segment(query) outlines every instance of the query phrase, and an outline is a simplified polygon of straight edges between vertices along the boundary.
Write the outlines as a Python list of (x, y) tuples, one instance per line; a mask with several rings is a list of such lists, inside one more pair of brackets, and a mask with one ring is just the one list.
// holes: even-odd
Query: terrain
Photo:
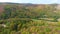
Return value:
[(60, 32), (60, 5), (58, 4), (38, 4), (24, 3), (0, 3), (0, 34), (59, 34)]

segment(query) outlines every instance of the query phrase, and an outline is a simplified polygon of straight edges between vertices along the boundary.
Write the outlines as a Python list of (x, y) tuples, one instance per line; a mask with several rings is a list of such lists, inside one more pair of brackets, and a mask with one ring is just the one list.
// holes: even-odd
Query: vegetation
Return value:
[(10, 3), (12, 4), (6, 3), (8, 4), (4, 5), (3, 9), (5, 10), (1, 12), (0, 17), (0, 34), (59, 34), (60, 32), (60, 22), (58, 20), (60, 17), (59, 10), (58, 10), (54, 7), (57, 7), (57, 4), (45, 5), (41, 4), (43, 5), (31, 4), (14, 4)]

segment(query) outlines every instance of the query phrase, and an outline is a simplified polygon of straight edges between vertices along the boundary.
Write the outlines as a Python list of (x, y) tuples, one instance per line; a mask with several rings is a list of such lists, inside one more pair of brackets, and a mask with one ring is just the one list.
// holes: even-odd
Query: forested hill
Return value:
[(59, 18), (60, 17), (59, 10), (57, 10), (57, 5), (59, 4), (37, 4), (25, 3), (19, 3), (21, 4), (17, 3), (10, 3), (6, 2), (8, 3), (0, 3), (0, 19), (4, 19), (15, 18), (31, 18), (35, 19), (42, 18)]
[(6, 2), (8, 3), (0, 3), (0, 34), (60, 34), (60, 5), (58, 4), (38, 4), (24, 3), (10, 3)]

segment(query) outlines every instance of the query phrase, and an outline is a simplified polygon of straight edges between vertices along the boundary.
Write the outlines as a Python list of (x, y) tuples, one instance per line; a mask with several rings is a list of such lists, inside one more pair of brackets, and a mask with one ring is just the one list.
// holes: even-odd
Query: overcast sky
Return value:
[(46, 4), (55, 3), (59, 3), (60, 5), (60, 0), (0, 0), (0, 2), (9, 2), (20, 3), (29, 3), (40, 4)]

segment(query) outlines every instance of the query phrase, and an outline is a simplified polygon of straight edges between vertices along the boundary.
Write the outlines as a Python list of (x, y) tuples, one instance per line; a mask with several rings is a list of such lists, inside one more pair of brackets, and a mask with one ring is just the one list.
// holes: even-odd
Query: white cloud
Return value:
[(36, 4), (45, 3), (56, 3), (60, 0), (0, 0), (0, 2), (12, 2), (23, 3), (38, 3)]
[(57, 0), (51, 0), (53, 4), (54, 3), (57, 3), (59, 1)]
[(0, 0), (0, 2), (17, 2), (19, 0)]
[(0, 0), (0, 2), (11, 2), (11, 0)]

